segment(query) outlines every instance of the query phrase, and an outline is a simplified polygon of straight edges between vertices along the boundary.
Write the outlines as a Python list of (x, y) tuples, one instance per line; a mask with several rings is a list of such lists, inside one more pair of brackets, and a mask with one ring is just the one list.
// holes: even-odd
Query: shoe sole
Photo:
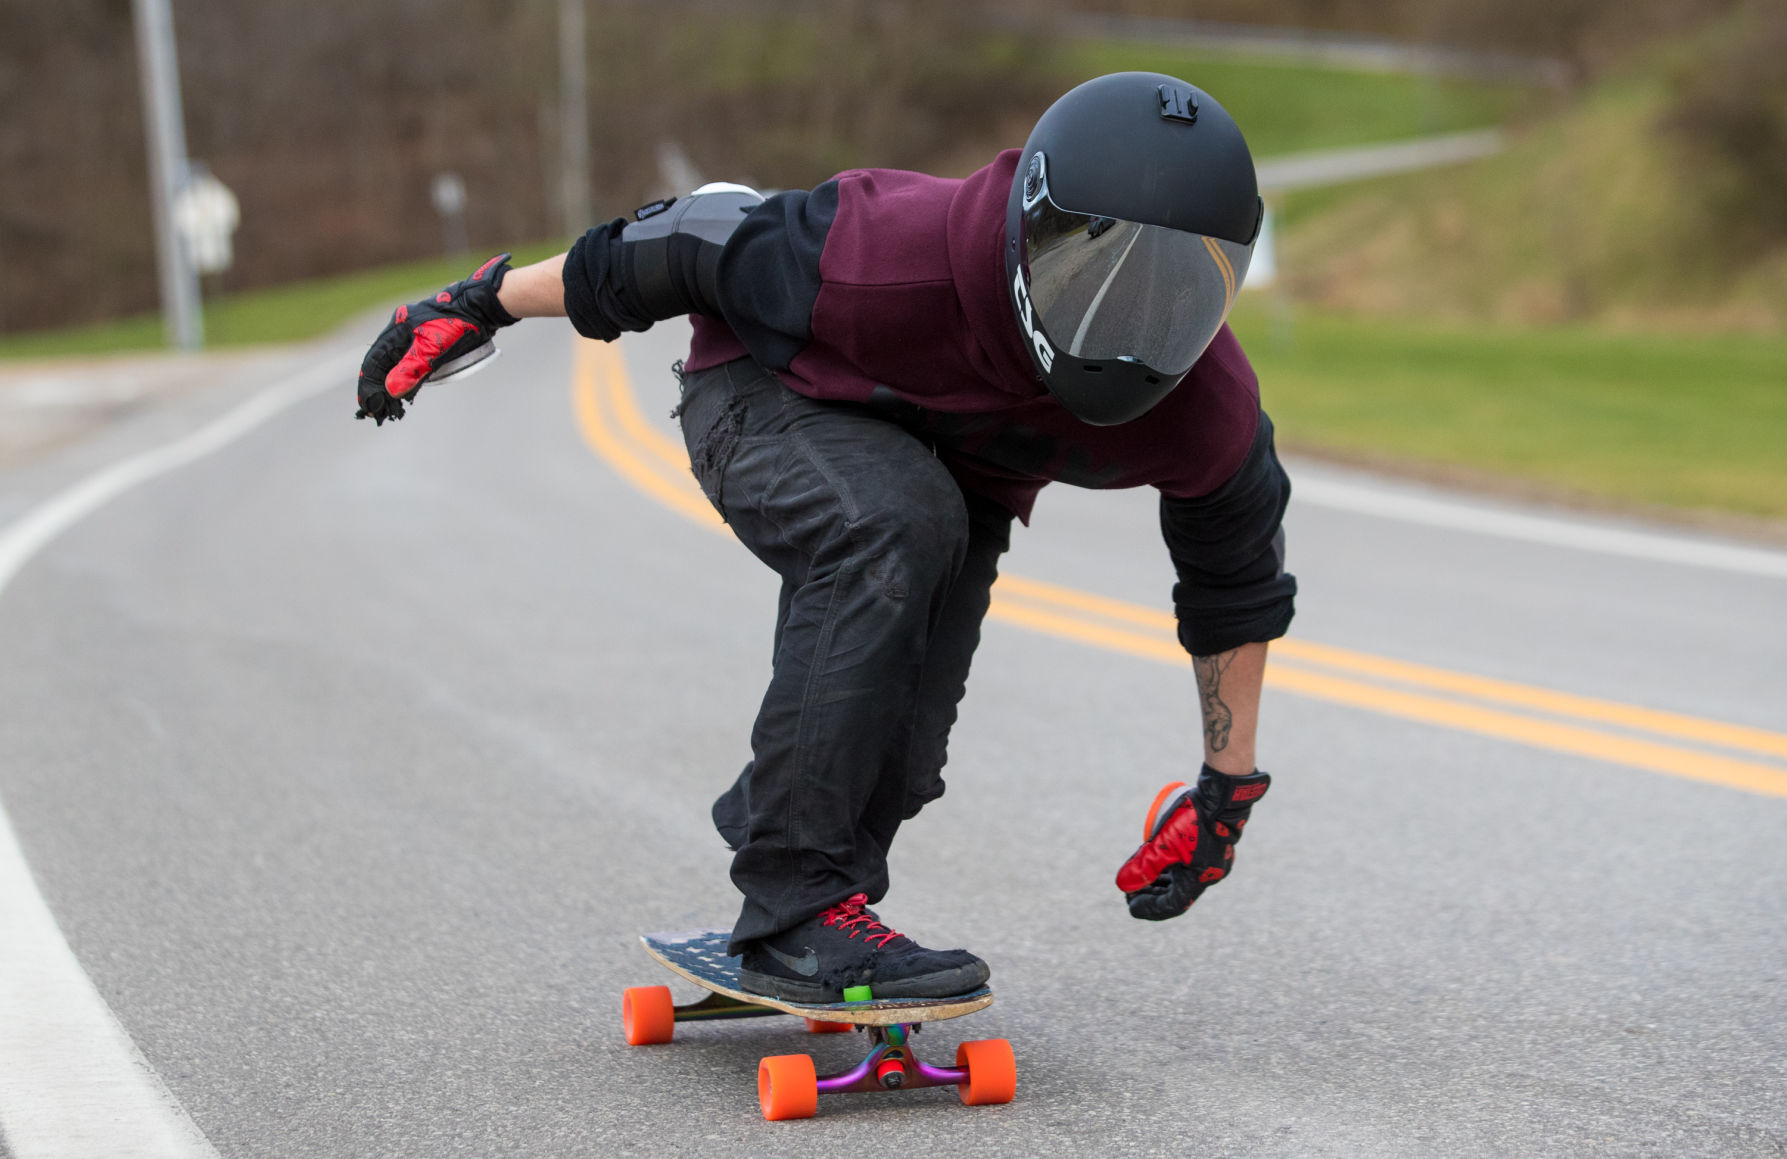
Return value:
[[(978, 962), (930, 974), (895, 981), (870, 983), (874, 997), (878, 1000), (929, 999), (954, 997), (978, 989), (987, 982), (990, 972), (984, 963)], [(739, 973), (739, 988), (743, 991), (789, 1002), (812, 1004), (836, 1004), (844, 1001), (841, 990), (827, 987), (819, 983), (799, 981), (742, 969)]]

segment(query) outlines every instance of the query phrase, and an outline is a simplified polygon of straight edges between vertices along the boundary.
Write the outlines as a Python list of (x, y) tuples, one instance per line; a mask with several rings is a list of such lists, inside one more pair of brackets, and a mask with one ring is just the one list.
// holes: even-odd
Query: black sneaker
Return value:
[(991, 975), (986, 963), (964, 950), (936, 951), (927, 949), (882, 924), (866, 906), (867, 896), (859, 893), (786, 932), (755, 942), (744, 950), (739, 978), (742, 990), (791, 1002), (812, 1003), (842, 1003), (844, 987), (869, 985), (876, 999), (951, 997), (981, 988)]

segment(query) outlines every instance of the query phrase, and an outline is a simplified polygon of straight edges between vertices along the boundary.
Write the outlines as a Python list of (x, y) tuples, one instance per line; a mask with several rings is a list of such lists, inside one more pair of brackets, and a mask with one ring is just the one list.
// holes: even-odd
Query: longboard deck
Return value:
[(730, 938), (730, 929), (707, 929), (641, 935), (642, 946), (656, 961), (692, 983), (737, 1001), (819, 1021), (885, 1026), (956, 1018), (985, 1008), (993, 1002), (993, 991), (986, 986), (966, 994), (934, 999), (874, 999), (864, 1002), (825, 1004), (794, 1003), (743, 991), (739, 982), (740, 958), (726, 954)]

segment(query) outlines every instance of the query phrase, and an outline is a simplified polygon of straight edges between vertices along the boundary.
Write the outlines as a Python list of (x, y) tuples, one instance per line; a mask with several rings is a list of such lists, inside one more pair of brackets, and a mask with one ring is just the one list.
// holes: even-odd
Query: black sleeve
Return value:
[(659, 318), (646, 311), (635, 285), (636, 281), (622, 235), (627, 222), (623, 217), (593, 228), (576, 241), (568, 252), (562, 274), (567, 315), (580, 335), (611, 342), (624, 332), (646, 330)]
[(1180, 643), (1194, 656), (1216, 655), (1247, 643), (1268, 641), (1284, 635), (1294, 614), (1295, 577), (1285, 572), (1282, 519), (1290, 494), (1290, 483), (1275, 454), (1272, 423), (1263, 412), (1249, 455), (1234, 475), (1212, 493), (1196, 498), (1161, 497), (1161, 528), (1178, 577), (1173, 594)]
[(820, 262), (827, 236), (838, 211), (839, 185), (835, 179), (808, 191), (789, 191), (772, 196), (740, 224), (720, 256), (717, 290), (720, 310), (730, 327), (760, 365), (772, 370), (786, 370), (811, 339), (812, 315), (821, 287)]

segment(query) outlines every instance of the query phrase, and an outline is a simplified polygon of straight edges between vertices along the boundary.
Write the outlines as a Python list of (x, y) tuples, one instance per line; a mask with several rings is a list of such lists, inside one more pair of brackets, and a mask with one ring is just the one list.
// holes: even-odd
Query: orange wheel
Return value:
[(632, 1046), (672, 1042), (675, 1022), (674, 1003), (668, 986), (629, 987), (623, 994), (622, 1016), (626, 1039)]
[(824, 1021), (808, 1018), (804, 1019), (808, 1032), (817, 1034), (834, 1033), (847, 1033), (854, 1029), (854, 1025), (846, 1022)]
[(1000, 1039), (963, 1042), (957, 1047), (956, 1066), (968, 1069), (968, 1079), (956, 1087), (962, 1102), (968, 1105), (988, 1105), (1009, 1103), (1015, 1096), (1016, 1078), (1015, 1057), (1008, 1041)]
[(813, 1060), (807, 1055), (767, 1056), (760, 1061), (758, 1081), (760, 1103), (764, 1117), (771, 1121), (813, 1117), (817, 1110), (817, 1083)]
[(1154, 799), (1144, 820), (1143, 839), (1144, 844), (1153, 837), (1155, 824), (1162, 807), (1176, 791), (1185, 788), (1184, 782), (1172, 782), (1162, 788)]

